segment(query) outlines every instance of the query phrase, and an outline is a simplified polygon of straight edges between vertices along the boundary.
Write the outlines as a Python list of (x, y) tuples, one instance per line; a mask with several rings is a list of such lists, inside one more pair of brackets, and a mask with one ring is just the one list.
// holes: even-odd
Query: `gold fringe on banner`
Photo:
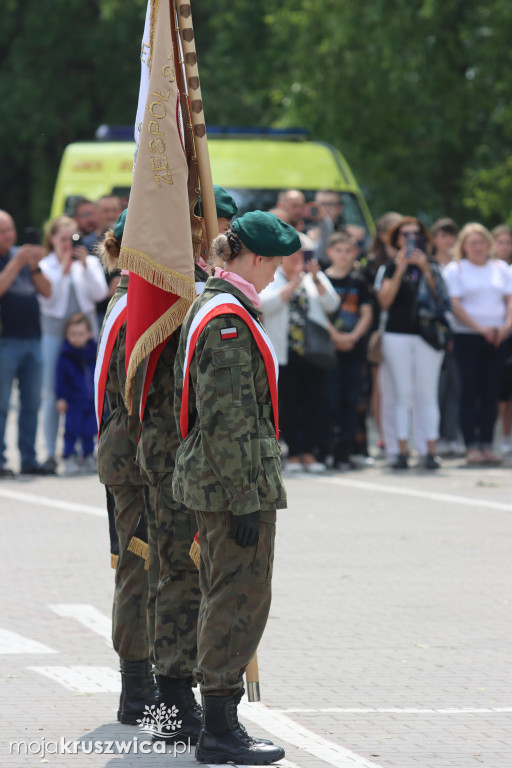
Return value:
[(190, 557), (194, 563), (197, 569), (199, 570), (200, 564), (200, 546), (198, 542), (194, 539), (190, 548), (189, 553)]
[(128, 546), (128, 550), (134, 554), (146, 560), (148, 559), (148, 544), (137, 537), (133, 536), (132, 537)]
[(115, 570), (117, 567), (118, 562), (119, 558), (119, 555), (113, 554), (111, 552), (111, 568)]
[(119, 259), (119, 268), (127, 270), (134, 273), (156, 287), (178, 295), (193, 302), (196, 298), (195, 283), (194, 279), (172, 270), (160, 264), (144, 253), (134, 249), (125, 247), (121, 247)]
[(178, 299), (137, 341), (131, 353), (127, 371), (125, 397), (129, 413), (132, 414), (133, 406), (133, 393), (135, 377), (138, 367), (155, 348), (168, 339), (183, 322), (190, 306), (195, 298), (195, 284), (193, 300), (182, 298)]

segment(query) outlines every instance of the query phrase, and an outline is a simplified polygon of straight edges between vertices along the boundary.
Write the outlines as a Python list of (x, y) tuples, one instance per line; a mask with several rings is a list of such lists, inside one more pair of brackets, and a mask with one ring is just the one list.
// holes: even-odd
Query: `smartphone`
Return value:
[(32, 245), (40, 245), (41, 243), (40, 230), (36, 227), (27, 227), (24, 229), (23, 240), (23, 244)]
[(314, 251), (310, 249), (304, 249), (303, 253), (304, 255), (304, 264), (308, 264), (314, 257)]
[(410, 258), (414, 250), (419, 250), (426, 254), (426, 249), (427, 243), (425, 235), (423, 233), (419, 234), (411, 234), (407, 236), (406, 245), (406, 253), (405, 255), (408, 260)]
[(415, 246), (416, 248), (424, 253), (426, 253), (427, 243), (426, 237), (422, 232), (421, 234), (415, 235), (415, 241), (416, 245)]
[(73, 252), (72, 255), (72, 259), (76, 260), (78, 258), (75, 254), (74, 252), (77, 247), (83, 245), (83, 241), (82, 238), (79, 233), (75, 233), (71, 235), (71, 240)]
[(408, 234), (406, 238), (406, 247), (405, 258), (410, 259), (412, 254), (416, 247), (416, 235), (412, 234)]

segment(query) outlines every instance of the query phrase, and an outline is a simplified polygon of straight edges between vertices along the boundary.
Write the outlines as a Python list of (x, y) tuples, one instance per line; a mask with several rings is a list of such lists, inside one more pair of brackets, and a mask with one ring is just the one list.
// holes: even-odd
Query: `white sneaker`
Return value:
[(450, 445), (450, 451), (453, 455), (458, 456), (463, 456), (466, 452), (466, 448), (460, 443), (456, 440), (450, 442), (449, 447)]
[(78, 461), (76, 456), (71, 456), (62, 460), (62, 467), (61, 474), (64, 476), (75, 476), (81, 473), (81, 466)]
[(359, 468), (370, 467), (374, 466), (375, 461), (372, 457), (359, 454), (361, 455), (354, 455), (350, 457), (352, 462)]
[(442, 455), (447, 455), (453, 452), (452, 445), (448, 440), (439, 439), (436, 444), (436, 450), (437, 454)]
[(84, 458), (81, 467), (82, 472), (89, 474), (89, 473), (96, 474), (97, 472), (97, 461), (94, 455), (90, 454)]
[(323, 473), (327, 469), (325, 464), (320, 462), (311, 462), (313, 463), (304, 464), (303, 467), (304, 471), (315, 474)]
[(285, 470), (290, 473), (295, 473), (304, 471), (304, 468), (301, 462), (287, 462), (285, 466)]

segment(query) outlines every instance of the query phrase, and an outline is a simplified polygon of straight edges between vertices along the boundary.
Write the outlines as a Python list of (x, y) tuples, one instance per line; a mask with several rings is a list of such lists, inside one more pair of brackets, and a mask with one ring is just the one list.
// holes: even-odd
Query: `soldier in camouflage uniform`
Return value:
[(243, 693), (243, 672), (256, 650), (264, 630), (270, 606), (276, 511), (287, 506), (281, 471), (280, 450), (271, 414), (275, 415), (277, 363), (271, 344), (261, 328), (258, 293), (271, 281), (283, 255), (289, 255), (301, 248), (297, 232), (272, 214), (255, 212), (246, 214), (232, 224), (231, 230), (215, 239), (211, 250), (225, 266), (206, 282), (205, 290), (191, 307), (182, 327), (175, 367), (176, 386), (175, 409), (183, 441), (177, 452), (173, 488), (175, 500), (196, 511), (201, 552), (200, 583), (202, 598), (198, 626), (198, 660), (195, 676), (201, 687), (204, 717), (195, 757), (204, 763), (268, 764), (284, 757), (283, 748), (251, 739), (237, 720), (237, 706)]
[[(144, 507), (143, 483), (135, 459), (140, 419), (128, 415), (124, 399), (126, 374), (125, 357), (126, 324), (119, 329), (109, 363), (106, 390), (110, 414), (101, 429), (98, 445), (98, 469), (100, 481), (105, 484), (115, 503), (115, 527), (119, 542), (119, 556), (116, 569), (112, 621), (112, 635), (114, 648), (119, 655), (122, 679), (122, 690), (117, 718), (121, 723), (134, 724), (142, 717), (145, 706), (155, 703), (156, 691), (149, 660), (147, 604), (148, 596), (148, 578), (144, 560), (127, 549)], [(122, 213), (113, 231), (106, 235), (103, 244), (103, 259), (110, 269), (115, 269), (115, 260), (118, 256), (126, 212)], [(110, 315), (119, 300), (127, 294), (129, 276), (123, 275), (109, 304), (102, 333)], [(137, 381), (140, 393), (140, 375)]]
[[(159, 701), (169, 708), (177, 706), (182, 724), (178, 734), (165, 736), (155, 734), (154, 740), (170, 741), (190, 738), (192, 743), (196, 743), (200, 728), (201, 709), (197, 703), (192, 690), (194, 683), (192, 674), (197, 662), (197, 622), (200, 600), (198, 572), (188, 553), (197, 529), (196, 520), (181, 503), (173, 500), (172, 483), (175, 457), (179, 442), (173, 407), (174, 389), (174, 363), (179, 337), (177, 330), (166, 344), (157, 363), (146, 401), (137, 456), (142, 475), (147, 485), (146, 502), (148, 530), (149, 580), (149, 638), (159, 687)], [(231, 218), (237, 213), (237, 207), (233, 199), (220, 187), (215, 187), (215, 198), (220, 228), (229, 228)], [(195, 265), (195, 278), (199, 293), (209, 275), (201, 266)]]

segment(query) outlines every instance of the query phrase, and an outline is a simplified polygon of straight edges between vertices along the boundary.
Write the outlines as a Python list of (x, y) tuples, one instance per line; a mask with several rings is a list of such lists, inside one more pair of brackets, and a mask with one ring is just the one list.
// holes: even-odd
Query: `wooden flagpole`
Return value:
[(189, 112), (191, 117), (198, 170), (201, 188), (201, 194), (207, 241), (207, 248), (219, 233), (211, 170), (199, 76), (190, 1), (176, 0), (180, 38), (182, 43), (189, 100)]

